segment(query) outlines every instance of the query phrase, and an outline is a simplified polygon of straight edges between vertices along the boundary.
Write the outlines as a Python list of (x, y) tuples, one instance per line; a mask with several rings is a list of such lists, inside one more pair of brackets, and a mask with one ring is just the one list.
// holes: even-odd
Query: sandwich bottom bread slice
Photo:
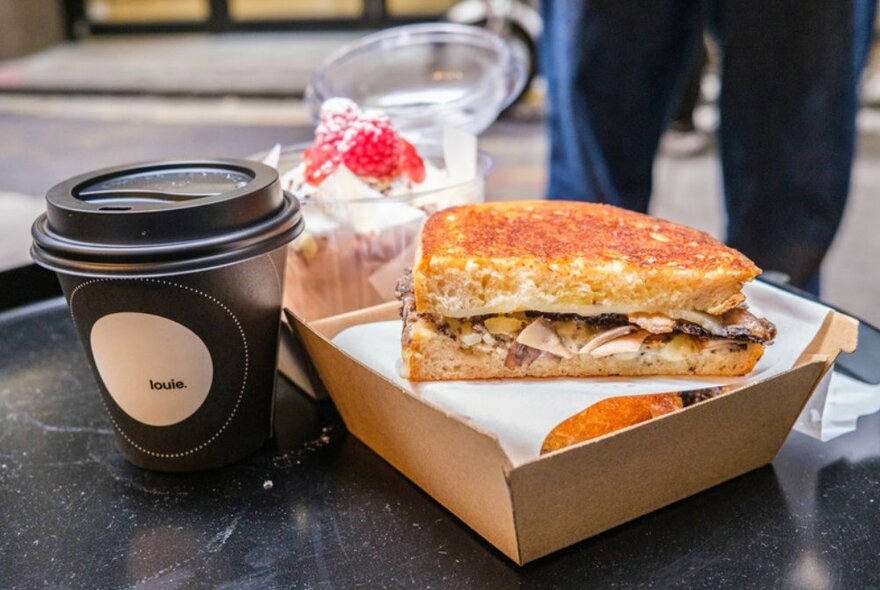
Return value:
[(402, 351), (404, 376), (412, 380), (487, 379), (491, 378), (680, 375), (744, 375), (752, 370), (777, 332), (773, 324), (748, 312), (741, 286), (761, 272), (748, 258), (699, 231), (606, 205), (552, 201), (476, 204), (444, 210), (426, 221), (413, 268), (397, 284), (403, 318)]

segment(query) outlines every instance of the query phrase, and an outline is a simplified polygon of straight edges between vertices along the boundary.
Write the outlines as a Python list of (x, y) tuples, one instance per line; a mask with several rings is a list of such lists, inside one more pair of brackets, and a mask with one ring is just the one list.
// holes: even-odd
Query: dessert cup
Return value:
[[(426, 218), (436, 211), (454, 206), (484, 201), (484, 181), (492, 166), (492, 157), (481, 151), (477, 153), (476, 175), (469, 180), (431, 186), (431, 171), (427, 182), (404, 191), (397, 189), (384, 197), (326, 200), (305, 197), (300, 199), (307, 230), (290, 245), (286, 275), (291, 278), (285, 286), (284, 305), (305, 320), (314, 320), (394, 300), (396, 282), (406, 268), (412, 264), (418, 234)], [(303, 150), (309, 146), (305, 144), (282, 149), (279, 167), (282, 177), (300, 164)], [(429, 168), (443, 169), (443, 149), (438, 143), (416, 146)]]

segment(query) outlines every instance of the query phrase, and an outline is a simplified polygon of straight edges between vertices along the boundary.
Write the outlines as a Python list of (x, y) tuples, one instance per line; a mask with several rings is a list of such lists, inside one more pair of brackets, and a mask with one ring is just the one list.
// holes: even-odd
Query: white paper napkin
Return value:
[(795, 425), (793, 429), (825, 442), (857, 429), (858, 417), (872, 414), (880, 411), (880, 385), (867, 384), (835, 371), (828, 373), (811, 398)]

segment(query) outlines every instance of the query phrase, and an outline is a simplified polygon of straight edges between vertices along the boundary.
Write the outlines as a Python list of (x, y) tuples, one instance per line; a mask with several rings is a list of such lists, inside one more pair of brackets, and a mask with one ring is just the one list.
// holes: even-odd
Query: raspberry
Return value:
[(305, 150), (303, 154), (303, 161), (305, 164), (305, 181), (314, 186), (320, 185), (326, 177), (333, 173), (338, 166), (340, 158), (335, 146), (325, 144), (314, 146)]
[(360, 177), (389, 181), (405, 175), (417, 184), (425, 180), (425, 166), (415, 147), (404, 139), (398, 137), (389, 118), (379, 111), (361, 111), (355, 103), (345, 98), (334, 98), (325, 102), (322, 106), (314, 144), (304, 154), (306, 182), (317, 186), (328, 176), (334, 172), (340, 163), (344, 163), (353, 173)]
[(347, 128), (356, 121), (361, 112), (354, 101), (344, 98), (338, 97), (329, 99), (322, 104), (320, 113), (319, 122), (315, 132), (316, 138), (316, 145), (328, 144), (335, 145), (341, 140)]
[(415, 183), (420, 183), (424, 181), (426, 176), (425, 166), (424, 162), (413, 145), (401, 137), (399, 140), (400, 148), (400, 156), (397, 174), (394, 176), (406, 175)]
[(341, 154), (341, 160), (356, 176), (389, 179), (394, 177), (399, 165), (401, 150), (399, 139), (388, 117), (382, 113), (368, 111), (360, 114), (357, 118), (346, 130), (336, 147)]

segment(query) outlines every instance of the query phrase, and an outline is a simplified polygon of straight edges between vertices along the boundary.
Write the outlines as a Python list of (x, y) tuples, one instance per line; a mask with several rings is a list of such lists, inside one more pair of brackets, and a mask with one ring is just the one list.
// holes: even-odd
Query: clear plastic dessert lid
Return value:
[(319, 66), (306, 93), (312, 113), (316, 118), (322, 103), (331, 97), (347, 97), (363, 107), (381, 109), (390, 116), (399, 130), (420, 137), (439, 135), (444, 127), (450, 126), (477, 135), (486, 129), (520, 92), (526, 80), (526, 67), (506, 41), (496, 34), (480, 28), (448, 23), (434, 23), (397, 27), (367, 36), (337, 50)]

